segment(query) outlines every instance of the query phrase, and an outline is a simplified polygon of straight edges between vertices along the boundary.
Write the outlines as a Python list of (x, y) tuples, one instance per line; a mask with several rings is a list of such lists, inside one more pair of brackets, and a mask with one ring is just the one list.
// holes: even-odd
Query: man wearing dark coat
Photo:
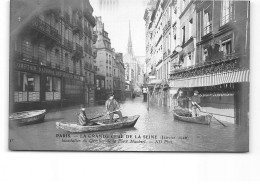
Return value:
[(83, 126), (89, 126), (93, 124), (87, 117), (85, 111), (85, 107), (83, 106), (81, 106), (81, 110), (78, 114), (78, 124), (82, 125)]
[(110, 94), (108, 99), (105, 104), (106, 109), (107, 113), (110, 117), (110, 123), (112, 123), (114, 114), (118, 114), (121, 121), (122, 123), (123, 119), (122, 114), (120, 110), (119, 111), (120, 107), (118, 103), (114, 98), (114, 95), (112, 94)]

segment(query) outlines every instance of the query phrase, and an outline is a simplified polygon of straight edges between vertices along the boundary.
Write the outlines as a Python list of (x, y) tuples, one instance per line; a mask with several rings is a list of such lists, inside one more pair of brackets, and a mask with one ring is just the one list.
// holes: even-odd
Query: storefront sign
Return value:
[(29, 63), (16, 62), (15, 65), (15, 69), (17, 70), (28, 71), (26, 72), (40, 73), (53, 76), (59, 77), (63, 77), (73, 79), (80, 80), (80, 77), (82, 76), (72, 74), (67, 72), (53, 69), (49, 68), (47, 68), (44, 66), (33, 65)]

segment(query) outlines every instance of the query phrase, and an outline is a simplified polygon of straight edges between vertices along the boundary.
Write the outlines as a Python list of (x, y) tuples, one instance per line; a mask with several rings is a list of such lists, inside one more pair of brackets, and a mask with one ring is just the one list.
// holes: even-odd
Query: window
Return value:
[(60, 60), (60, 56), (59, 51), (57, 48), (55, 51), (55, 59), (57, 64), (59, 64)]
[(224, 55), (227, 55), (232, 53), (232, 44), (231, 39), (229, 39), (222, 42), (222, 50)]
[(185, 25), (182, 29), (182, 44), (186, 43), (185, 42)]
[(101, 87), (104, 88), (104, 80), (101, 80)]
[(65, 53), (65, 66), (67, 69), (68, 65), (68, 61), (69, 63), (68, 58), (68, 53)]
[(193, 35), (192, 36), (193, 23), (193, 19), (190, 19), (189, 24), (189, 37), (190, 39)]
[(204, 11), (204, 35), (206, 35), (210, 33), (212, 28), (212, 10), (213, 9), (209, 8), (205, 10)]
[(202, 58), (204, 62), (205, 62), (208, 55), (208, 51), (205, 47), (203, 50), (203, 58)]
[(40, 99), (40, 75), (24, 72), (17, 71), (19, 72), (15, 72), (15, 78), (14, 82), (15, 86), (14, 99), (15, 102), (37, 101), (41, 100)]
[(31, 62), (33, 58), (33, 45), (30, 40), (26, 39), (24, 39), (22, 43), (22, 52), (23, 60)]
[(191, 53), (188, 53), (187, 58), (187, 62), (186, 66), (191, 66), (192, 64), (192, 57)]
[(223, 25), (231, 21), (232, 20), (233, 10), (233, 0), (223, 0), (222, 3), (222, 25)]

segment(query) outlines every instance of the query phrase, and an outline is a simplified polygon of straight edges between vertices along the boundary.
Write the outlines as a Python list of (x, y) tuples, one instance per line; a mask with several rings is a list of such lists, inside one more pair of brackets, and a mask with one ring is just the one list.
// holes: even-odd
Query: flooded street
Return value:
[[(226, 128), (214, 121), (210, 126), (206, 125), (192, 124), (174, 120), (172, 114), (168, 108), (151, 105), (150, 110), (147, 112), (147, 104), (143, 102), (141, 96), (135, 99), (126, 101), (121, 105), (123, 116), (130, 116), (138, 114), (141, 116), (133, 128), (90, 133), (76, 134), (70, 134), (62, 130), (56, 129), (56, 121), (67, 122), (76, 121), (76, 116), (79, 106), (72, 107), (56, 110), (48, 110), (44, 122), (39, 124), (20, 126), (14, 125), (10, 125), (10, 139), (14, 139), (10, 145), (10, 149), (21, 150), (58, 150), (93, 151), (196, 151), (233, 152), (246, 151), (248, 143), (248, 134), (242, 132), (248, 132), (237, 126), (229, 123)], [(91, 118), (105, 113), (104, 105), (85, 108), (89, 118)], [(63, 142), (59, 135), (68, 134), (70, 139), (76, 138), (81, 141), (69, 142)], [(117, 139), (106, 139), (112, 135)], [(122, 139), (119, 139), (121, 135)]]

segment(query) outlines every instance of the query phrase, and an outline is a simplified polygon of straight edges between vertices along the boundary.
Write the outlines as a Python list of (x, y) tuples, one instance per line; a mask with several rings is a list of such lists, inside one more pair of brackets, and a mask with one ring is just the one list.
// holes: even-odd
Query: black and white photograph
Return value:
[(206, 1), (202, 0), (10, 0), (9, 85), (9, 131), (8, 148), (13, 151), (69, 151), (92, 152), (187, 152), (242, 153), (249, 152), (249, 129), (251, 120), (249, 115), (250, 93), (250, 1), (226, 0), (221, 1), (217, 0)]

